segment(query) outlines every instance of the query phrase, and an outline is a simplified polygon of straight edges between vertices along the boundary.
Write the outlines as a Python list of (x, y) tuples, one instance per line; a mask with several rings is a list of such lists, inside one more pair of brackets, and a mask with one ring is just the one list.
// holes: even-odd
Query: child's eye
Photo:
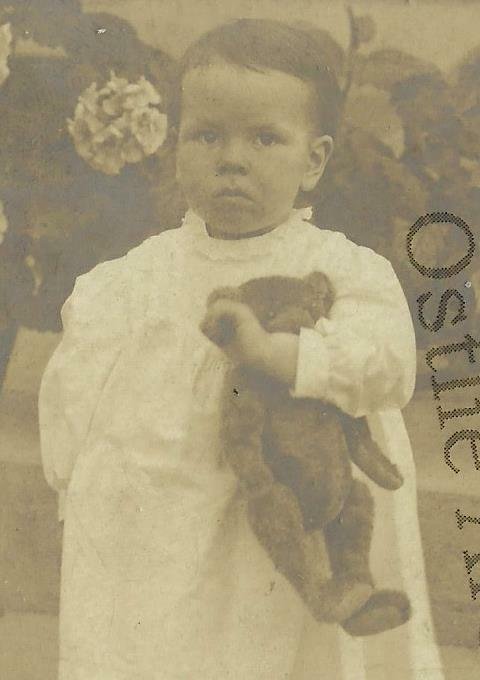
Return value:
[(218, 134), (213, 130), (203, 130), (197, 133), (196, 138), (203, 143), (209, 145), (215, 143), (218, 139)]
[(255, 140), (259, 145), (269, 147), (267, 146), (272, 146), (280, 141), (279, 137), (275, 134), (270, 132), (264, 131), (266, 132), (261, 132), (257, 134)]

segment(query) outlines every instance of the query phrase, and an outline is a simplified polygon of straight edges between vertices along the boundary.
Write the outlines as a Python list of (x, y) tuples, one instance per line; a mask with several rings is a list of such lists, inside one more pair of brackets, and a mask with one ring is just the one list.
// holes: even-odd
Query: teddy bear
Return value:
[[(366, 418), (352, 418), (332, 405), (316, 399), (293, 397), (286, 385), (249, 367), (232, 363), (224, 380), (220, 431), (225, 458), (237, 476), (245, 498), (249, 522), (256, 536), (277, 569), (293, 586), (318, 621), (340, 624), (351, 636), (371, 635), (403, 624), (411, 617), (410, 601), (404, 591), (376, 589), (369, 563), (374, 517), (373, 499), (367, 485), (352, 475), (352, 462), (380, 487), (391, 490), (399, 489), (403, 482), (402, 476), (372, 439)], [(313, 328), (320, 318), (327, 317), (333, 301), (332, 287), (324, 273), (315, 272), (303, 278), (268, 276), (250, 280), (235, 288), (221, 288), (210, 295), (201, 331), (219, 347), (225, 348), (233, 338), (235, 330), (232, 319), (225, 315), (218, 319), (208, 313), (208, 308), (214, 301), (224, 298), (247, 304), (266, 331), (299, 333), (301, 327)], [(325, 547), (331, 574), (325, 573)]]

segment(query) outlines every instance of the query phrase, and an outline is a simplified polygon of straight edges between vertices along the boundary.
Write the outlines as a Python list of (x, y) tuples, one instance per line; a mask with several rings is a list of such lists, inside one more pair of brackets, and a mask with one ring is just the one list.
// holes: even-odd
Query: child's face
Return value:
[(239, 236), (264, 229), (273, 228), (286, 219), (300, 190), (307, 191), (313, 189), (322, 174), (332, 148), (332, 138), (313, 131), (312, 92), (308, 84), (289, 74), (271, 70), (259, 72), (219, 62), (206, 67), (196, 68), (186, 74), (183, 81), (181, 117), (177, 149), (177, 176), (190, 207), (206, 221), (214, 235)]

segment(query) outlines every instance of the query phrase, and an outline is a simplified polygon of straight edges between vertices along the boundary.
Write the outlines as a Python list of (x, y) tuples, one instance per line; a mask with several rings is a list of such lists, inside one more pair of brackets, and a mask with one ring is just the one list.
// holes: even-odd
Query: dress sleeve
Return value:
[(412, 395), (415, 381), (416, 359), (414, 330), (406, 298), (390, 263), (370, 249), (356, 245), (340, 234), (334, 234), (330, 255), (324, 253), (322, 264), (317, 268), (328, 275), (334, 287), (335, 299), (327, 319), (320, 319), (314, 329), (302, 328), (300, 332), (296, 382), (291, 392), (294, 397), (318, 398), (333, 404), (350, 415), (357, 417), (383, 409), (404, 407)]
[(38, 401), (41, 452), (44, 474), (49, 485), (60, 494), (60, 519), (62, 519), (62, 505), (76, 459), (87, 436), (90, 424), (103, 387), (121, 349), (122, 342), (129, 332), (130, 316), (128, 307), (131, 282), (124, 274), (124, 258), (98, 265), (88, 273), (77, 278), (73, 291), (62, 307), (63, 336), (47, 365), (42, 378)]

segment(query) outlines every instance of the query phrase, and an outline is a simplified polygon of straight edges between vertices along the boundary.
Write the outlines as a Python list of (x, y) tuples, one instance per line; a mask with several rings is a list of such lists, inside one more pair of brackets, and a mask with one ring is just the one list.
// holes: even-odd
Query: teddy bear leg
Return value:
[(344, 629), (351, 635), (360, 636), (375, 634), (402, 625), (410, 618), (410, 604), (407, 596), (400, 591), (392, 590), (373, 591), (373, 581), (369, 565), (369, 559), (374, 513), (373, 501), (367, 486), (355, 479), (350, 494), (339, 517), (327, 527), (325, 533), (332, 570), (339, 592), (348, 592), (349, 583), (352, 589), (345, 602), (354, 600), (354, 592), (360, 590), (362, 585), (369, 585), (372, 589), (367, 599), (347, 617), (343, 616), (348, 608), (343, 602), (340, 607), (342, 616), (338, 619)]
[(259, 541), (268, 554), (278, 571), (283, 574), (306, 602), (310, 604), (312, 585), (326, 582), (325, 556), (321, 549), (321, 545), (314, 540), (314, 536), (305, 532), (302, 513), (295, 495), (288, 487), (276, 482), (267, 493), (249, 498), (248, 507), (249, 521)]
[(370, 547), (373, 533), (374, 505), (373, 499), (368, 488), (363, 482), (353, 479), (342, 509), (337, 517), (325, 527), (325, 535), (332, 571), (335, 577), (369, 584), (374, 586), (369, 564)]
[(367, 601), (373, 590), (371, 585), (340, 578), (328, 578), (326, 559), (320, 532), (306, 532), (303, 525), (303, 515), (293, 491), (277, 482), (268, 492), (249, 498), (248, 506), (249, 520), (254, 532), (278, 571), (283, 574), (300, 595), (315, 618), (321, 622), (341, 622), (359, 609)]
[(320, 587), (316, 594), (313, 608), (319, 620), (341, 623), (349, 618), (368, 601), (374, 590), (372, 577), (369, 566), (369, 554), (373, 525), (373, 501), (367, 486), (353, 479), (350, 491), (339, 515), (326, 525), (324, 532), (333, 577)]

